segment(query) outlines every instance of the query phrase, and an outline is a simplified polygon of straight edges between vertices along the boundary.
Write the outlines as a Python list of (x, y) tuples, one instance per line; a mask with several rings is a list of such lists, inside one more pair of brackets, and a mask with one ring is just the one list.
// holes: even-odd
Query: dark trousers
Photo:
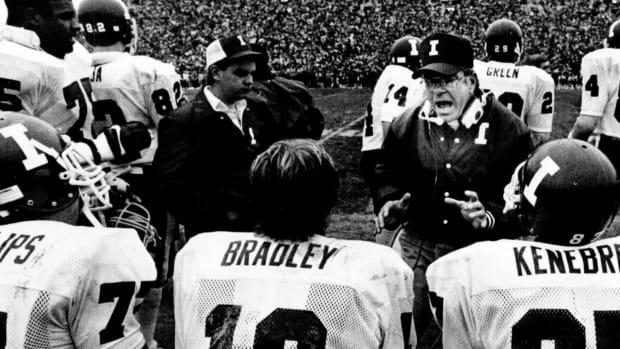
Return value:
[(430, 306), (428, 285), (425, 274), (428, 267), (431, 263), (440, 257), (456, 249), (454, 246), (429, 240), (419, 234), (412, 231), (408, 226), (404, 226), (402, 230), (399, 234), (399, 240), (400, 246), (395, 248), (400, 252), (402, 258), (412, 269), (414, 273), (414, 297), (413, 315), (419, 346), (428, 341), (435, 342), (439, 339), (432, 336), (438, 337), (432, 333), (437, 332), (438, 327), (433, 325), (433, 316)]
[(376, 191), (377, 185), (377, 181), (375, 172), (375, 168), (379, 160), (382, 155), (382, 149), (375, 149), (377, 150), (362, 151), (360, 159), (360, 170), (362, 178), (364, 179), (369, 189), (372, 198), (373, 204), (373, 209), (376, 215), (381, 207), (377, 207)]
[(598, 148), (607, 156), (613, 165), (617, 173), (620, 173), (620, 138), (613, 137), (605, 135), (600, 135), (600, 139), (598, 144)]

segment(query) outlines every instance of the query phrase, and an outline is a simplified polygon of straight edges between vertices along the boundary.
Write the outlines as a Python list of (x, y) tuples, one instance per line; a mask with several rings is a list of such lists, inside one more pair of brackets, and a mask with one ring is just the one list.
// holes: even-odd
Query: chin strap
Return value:
[(505, 214), (510, 211), (515, 210), (519, 208), (521, 203), (521, 197), (520, 178), (526, 161), (523, 161), (516, 167), (511, 177), (510, 181), (504, 188), (503, 197), (505, 204), (502, 212)]
[[(468, 129), (479, 121), (483, 115), (488, 93), (478, 98), (472, 98), (460, 119), (460, 123)], [(438, 117), (430, 101), (426, 99), (418, 115), (419, 119), (425, 120), (436, 124), (439, 126), (443, 125), (446, 121), (442, 118)]]
[(484, 95), (479, 98), (474, 97), (466, 108), (460, 120), (462, 125), (464, 125), (468, 130), (472, 126), (478, 123), (484, 113), (483, 107), (486, 105), (487, 95)]
[(445, 120), (437, 116), (432, 106), (432, 103), (428, 100), (426, 100), (420, 110), (419, 115), (418, 114), (419, 119), (431, 122), (436, 124), (439, 126), (443, 125), (445, 122)]

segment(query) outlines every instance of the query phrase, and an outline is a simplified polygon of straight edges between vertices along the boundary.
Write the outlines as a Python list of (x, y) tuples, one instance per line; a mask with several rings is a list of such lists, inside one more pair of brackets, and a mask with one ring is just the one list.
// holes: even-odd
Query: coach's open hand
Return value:
[(486, 229), (489, 225), (489, 220), (484, 207), (482, 203), (479, 201), (477, 193), (473, 191), (465, 191), (464, 194), (470, 199), (467, 201), (457, 200), (449, 197), (445, 198), (444, 202), (449, 205), (459, 208), (462, 215), (465, 220), (471, 223), (474, 229)]
[(383, 206), (379, 212), (375, 223), (377, 232), (383, 229), (393, 230), (400, 224), (401, 224), (408, 210), (409, 206), (409, 202), (411, 197), (411, 193), (405, 193), (401, 199), (397, 200), (387, 201)]

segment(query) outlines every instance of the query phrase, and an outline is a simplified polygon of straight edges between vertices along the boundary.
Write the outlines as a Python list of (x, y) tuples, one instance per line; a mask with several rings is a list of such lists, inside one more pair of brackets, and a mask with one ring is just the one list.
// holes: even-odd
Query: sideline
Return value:
[(339, 128), (333, 131), (327, 133), (323, 135), (321, 139), (317, 143), (321, 144), (330, 139), (342, 133), (356, 124), (363, 120), (366, 116), (364, 113), (363, 115), (359, 116), (358, 116), (352, 121), (342, 127)]

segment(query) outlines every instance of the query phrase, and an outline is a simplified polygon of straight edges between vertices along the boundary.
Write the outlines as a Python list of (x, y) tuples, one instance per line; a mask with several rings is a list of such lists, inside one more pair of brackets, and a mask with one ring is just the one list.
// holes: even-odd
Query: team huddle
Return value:
[[(188, 101), (174, 66), (135, 53), (139, 28), (122, 0), (83, 0), (76, 10), (70, 0), (7, 0), (7, 23), (0, 25), (0, 348), (159, 348), (154, 336), (163, 286), (172, 275), (175, 348), (414, 348), (429, 339), (442, 348), (612, 348), (620, 344), (614, 328), (620, 319), (620, 282), (609, 276), (620, 273), (620, 237), (601, 238), (619, 209), (620, 124), (616, 115), (620, 64), (620, 20), (611, 24), (605, 47), (583, 56), (581, 70), (583, 81), (581, 113), (567, 138), (550, 140), (555, 109), (555, 82), (540, 68), (522, 64), (523, 35), (517, 22), (503, 18), (491, 23), (485, 33), (486, 61), (475, 59), (469, 38), (439, 31), (420, 38), (408, 34), (395, 41), (389, 53), (389, 61), (374, 88), (362, 132), (361, 173), (369, 189), (376, 218), (377, 242), (338, 239), (324, 235), (341, 186), (336, 164), (318, 140), (323, 129), (323, 119), (303, 83), (272, 75), (266, 49), (252, 47), (240, 34), (216, 39), (206, 48), (206, 84)], [(189, 239), (176, 254), (170, 252), (173, 228), (182, 226)]]

